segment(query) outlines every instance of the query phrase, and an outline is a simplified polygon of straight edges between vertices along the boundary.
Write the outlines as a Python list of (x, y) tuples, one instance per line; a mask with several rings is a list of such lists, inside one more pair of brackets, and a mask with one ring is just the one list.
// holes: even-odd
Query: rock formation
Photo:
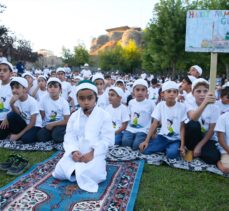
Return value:
[(135, 41), (137, 46), (142, 46), (142, 36), (143, 32), (142, 32), (141, 28), (133, 27), (131, 28), (127, 26), (121, 26), (123, 27), (118, 27), (105, 30), (107, 31), (107, 34), (105, 35), (101, 35), (97, 38), (93, 38), (91, 43), (90, 54), (92, 55), (96, 55), (100, 52), (106, 49), (112, 48), (112, 47), (116, 46), (116, 45), (119, 41), (123, 46), (128, 45), (129, 40), (133, 40)]

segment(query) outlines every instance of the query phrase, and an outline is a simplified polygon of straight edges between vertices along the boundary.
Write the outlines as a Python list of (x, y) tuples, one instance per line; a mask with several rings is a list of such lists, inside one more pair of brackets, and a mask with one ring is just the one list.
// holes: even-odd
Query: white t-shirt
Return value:
[[(218, 119), (216, 125), (216, 126), (214, 130), (219, 132), (223, 132), (224, 134), (225, 141), (228, 146), (229, 146), (229, 112), (222, 114)], [(221, 153), (222, 154), (227, 153), (223, 148), (223, 147), (220, 146), (219, 149)]]
[(185, 106), (183, 103), (177, 102), (176, 102), (174, 106), (170, 107), (167, 106), (165, 101), (162, 101), (156, 106), (152, 114), (152, 118), (154, 118), (158, 120), (161, 124), (161, 129), (159, 133), (161, 135), (162, 135), (171, 140), (175, 140), (180, 139), (180, 134), (181, 122), (182, 122), (187, 118), (186, 113)]
[(122, 125), (122, 123), (127, 122), (130, 120), (129, 114), (127, 106), (126, 106), (122, 104), (120, 104), (120, 106), (116, 108), (114, 108), (111, 104), (107, 106), (105, 110), (111, 115), (112, 119), (112, 121), (113, 127), (115, 131), (119, 129)]
[(68, 103), (63, 97), (59, 97), (59, 99), (58, 100), (54, 100), (48, 95), (42, 99), (40, 103), (40, 110), (45, 112), (44, 125), (57, 121), (60, 121), (64, 119), (64, 115), (70, 115), (70, 111)]
[(149, 87), (148, 90), (149, 95), (149, 99), (153, 101), (155, 104), (157, 100), (159, 95), (159, 88), (155, 87), (157, 88)]
[(193, 95), (192, 96), (192, 92), (189, 93), (184, 96), (185, 97), (185, 101), (184, 102), (186, 106), (187, 107), (188, 107), (193, 104), (195, 104), (195, 99)]
[(61, 96), (66, 100), (68, 100), (69, 93), (71, 92), (71, 84), (70, 83), (66, 81), (63, 81), (61, 82), (62, 90)]
[(219, 101), (217, 101), (216, 104), (218, 107), (220, 111), (220, 115), (221, 115), (229, 111), (229, 104), (223, 104), (221, 100)]
[(76, 86), (74, 86), (74, 89), (73, 87), (69, 95), (69, 96), (73, 99), (75, 107), (78, 105), (78, 102), (76, 94)]
[(36, 114), (36, 119), (35, 126), (40, 127), (42, 126), (42, 122), (41, 117), (38, 106), (38, 102), (32, 97), (29, 95), (28, 94), (28, 98), (24, 101), (17, 100), (15, 103), (15, 106), (19, 109), (21, 117), (24, 119), (27, 124), (29, 124), (31, 119), (31, 116), (35, 114)]
[(37, 80), (35, 78), (33, 81), (33, 85), (32, 86), (29, 90), (29, 95), (32, 95), (36, 88), (37, 88), (38, 84)]
[(109, 93), (105, 92), (101, 95), (98, 95), (98, 97), (97, 106), (104, 109), (109, 105), (108, 94)]
[(129, 122), (126, 130), (133, 133), (142, 132), (146, 133), (147, 135), (151, 122), (151, 115), (154, 109), (155, 105), (151, 100), (146, 99), (140, 102), (136, 101), (136, 99), (132, 99), (129, 103), (128, 107), (130, 116), (130, 120)]
[[(204, 134), (209, 128), (209, 124), (216, 123), (216, 122), (220, 115), (218, 106), (215, 105), (217, 104), (209, 104), (204, 110), (201, 115), (199, 119), (197, 120), (200, 122), (201, 128), (201, 130)], [(190, 111), (194, 111), (199, 107), (196, 103), (190, 104), (188, 105), (190, 106), (186, 106), (186, 112), (188, 113)], [(217, 138), (215, 134), (214, 133), (211, 139), (212, 140), (217, 140)]]
[(7, 84), (5, 85), (1, 85), (0, 90), (0, 121), (4, 120), (6, 117), (7, 113), (9, 113), (11, 109), (10, 104), (9, 106), (9, 102), (12, 96), (12, 91), (10, 85), (11, 84)]
[(43, 91), (39, 89), (38, 90), (35, 97), (39, 103), (40, 101), (44, 96), (48, 94), (47, 90)]

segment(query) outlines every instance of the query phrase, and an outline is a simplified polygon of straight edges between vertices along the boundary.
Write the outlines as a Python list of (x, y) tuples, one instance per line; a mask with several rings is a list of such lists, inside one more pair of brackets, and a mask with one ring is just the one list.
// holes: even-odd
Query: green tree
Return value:
[(141, 57), (141, 51), (137, 46), (134, 40), (129, 40), (128, 45), (123, 47), (123, 51), (122, 52), (125, 65), (123, 68), (123, 69), (125, 72), (129, 72), (133, 73), (134, 72), (141, 67), (142, 58)]
[(105, 70), (109, 70), (113, 71), (118, 70), (122, 70), (123, 65), (124, 63), (123, 54), (123, 50), (121, 46), (122, 45), (118, 45), (113, 48), (109, 49), (107, 49), (99, 53), (98, 58), (98, 62), (101, 69)]
[(119, 42), (115, 47), (108, 49), (105, 50), (99, 53), (98, 57), (99, 65), (103, 70), (109, 70), (114, 71), (118, 70), (122, 72), (131, 73), (135, 71), (140, 68), (141, 68), (141, 61), (142, 63), (141, 55), (141, 51), (137, 46), (134, 40), (129, 40), (128, 44), (126, 46), (122, 46)]
[(75, 46), (74, 49), (73, 53), (68, 49), (64, 47), (62, 49), (62, 58), (64, 63), (66, 63), (71, 66), (78, 66), (78, 67), (84, 64), (89, 62), (89, 54), (84, 45), (77, 45), (79, 46)]
[[(144, 32), (146, 33), (145, 38), (145, 49), (143, 55), (143, 61), (144, 68), (149, 68), (152, 64), (152, 68), (159, 67), (162, 69), (170, 69), (173, 75), (175, 75), (176, 70), (179, 65), (179, 61), (183, 60), (185, 56), (184, 48), (185, 38), (185, 27), (186, 13), (186, 9), (185, 5), (183, 5), (181, 0), (160, 0), (160, 2), (155, 5), (154, 12), (154, 16), (150, 23), (148, 29)], [(151, 61), (146, 61), (148, 57)]]

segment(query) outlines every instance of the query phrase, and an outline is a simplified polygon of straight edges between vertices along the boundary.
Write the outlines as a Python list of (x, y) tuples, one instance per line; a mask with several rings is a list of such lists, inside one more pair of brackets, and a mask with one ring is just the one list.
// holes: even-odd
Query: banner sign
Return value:
[(219, 53), (217, 52), (228, 53), (229, 51), (229, 10), (188, 10), (186, 18), (186, 35), (185, 50), (191, 52), (212, 52)]

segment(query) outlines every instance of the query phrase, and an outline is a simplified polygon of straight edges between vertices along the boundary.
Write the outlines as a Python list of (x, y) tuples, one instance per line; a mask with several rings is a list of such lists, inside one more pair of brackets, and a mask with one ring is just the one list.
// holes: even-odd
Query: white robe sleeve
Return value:
[(74, 129), (74, 125), (76, 124), (77, 113), (75, 113), (71, 115), (67, 124), (66, 133), (64, 137), (63, 148), (64, 146), (65, 153), (70, 155), (73, 151), (79, 151), (79, 142)]
[(100, 134), (100, 138), (97, 142), (92, 145), (92, 147), (94, 150), (94, 156), (106, 155), (109, 146), (113, 146), (114, 145), (115, 137), (115, 133), (113, 129), (111, 116), (107, 113), (104, 116), (104, 120), (102, 126)]

